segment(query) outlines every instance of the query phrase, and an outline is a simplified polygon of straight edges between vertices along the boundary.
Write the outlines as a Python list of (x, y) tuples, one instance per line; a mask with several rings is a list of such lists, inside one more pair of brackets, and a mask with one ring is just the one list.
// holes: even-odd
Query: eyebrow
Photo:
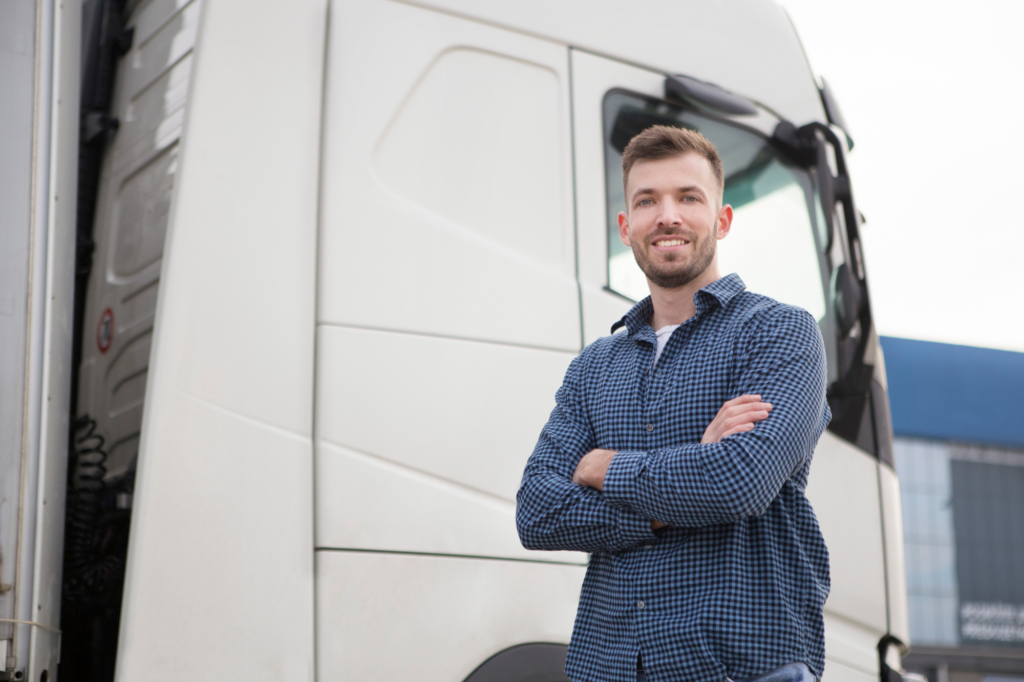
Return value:
[[(706, 192), (701, 187), (696, 185), (675, 188), (678, 193), (699, 193), (702, 197), (707, 198)], [(655, 193), (655, 189), (648, 187), (639, 187), (633, 194), (630, 201), (632, 202), (642, 195)]]

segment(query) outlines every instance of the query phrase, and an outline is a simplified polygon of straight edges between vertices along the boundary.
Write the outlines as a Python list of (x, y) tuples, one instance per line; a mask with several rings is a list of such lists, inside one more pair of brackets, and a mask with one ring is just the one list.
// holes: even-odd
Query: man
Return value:
[(618, 216), (620, 235), (647, 276), (651, 296), (637, 304), (613, 328), (627, 329), (589, 345), (570, 365), (551, 416), (528, 463), (518, 496), (517, 525), (526, 548), (591, 552), (565, 671), (574, 682), (747, 681), (771, 674), (772, 681), (820, 679), (824, 665), (822, 607), (829, 591), (828, 553), (804, 491), (813, 450), (831, 415), (825, 402), (826, 372), (823, 345), (815, 320), (807, 312), (746, 291), (738, 275), (719, 276), (716, 244), (731, 231), (732, 208), (722, 204), (725, 173), (715, 148), (697, 132), (657, 126), (640, 133), (625, 149), (622, 161), (627, 210)]

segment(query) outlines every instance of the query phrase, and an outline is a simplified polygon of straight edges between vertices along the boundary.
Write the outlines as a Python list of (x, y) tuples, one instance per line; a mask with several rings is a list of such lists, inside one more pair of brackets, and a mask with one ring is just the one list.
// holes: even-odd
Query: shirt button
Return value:
[(638, 600), (636, 604), (636, 605), (638, 609), (642, 609), (645, 607), (645, 603), (641, 600)]
[(646, 542), (648, 543), (645, 543), (644, 547), (649, 549), (653, 547), (653, 544), (650, 542)]
[(649, 432), (653, 431), (654, 429), (654, 425), (652, 424), (647, 424), (646, 426), (646, 430)]

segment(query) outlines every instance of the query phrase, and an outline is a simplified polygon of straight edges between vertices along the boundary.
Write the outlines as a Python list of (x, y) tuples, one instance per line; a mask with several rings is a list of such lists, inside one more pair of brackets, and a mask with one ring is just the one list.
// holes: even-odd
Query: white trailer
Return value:
[(0, 72), (6, 124), (0, 132), (2, 283), (0, 294), (0, 649), (6, 647), (5, 679), (53, 681), (58, 669), (71, 680), (417, 680), (445, 682), (559, 680), (587, 558), (583, 554), (525, 551), (516, 538), (513, 499), (524, 467), (569, 361), (644, 295), (642, 276), (611, 235), (622, 194), (618, 161), (625, 139), (653, 122), (700, 128), (722, 151), (736, 220), (721, 259), (756, 291), (805, 307), (818, 317), (829, 355), (832, 424), (818, 444), (808, 490), (831, 553), (832, 593), (826, 605), (826, 682), (891, 681), (908, 642), (898, 487), (892, 463), (884, 366), (871, 316), (845, 155), (850, 146), (834, 101), (811, 71), (786, 12), (771, 0), (617, 2), (424, 0), (6, 0), (0, 9)]

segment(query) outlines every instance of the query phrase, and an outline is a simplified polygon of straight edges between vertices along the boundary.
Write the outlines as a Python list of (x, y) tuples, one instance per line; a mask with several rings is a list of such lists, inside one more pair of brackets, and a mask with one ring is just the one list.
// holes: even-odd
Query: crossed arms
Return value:
[[(725, 403), (704, 433), (701, 442), (703, 444), (718, 443), (724, 438), (734, 434), (753, 430), (755, 424), (767, 418), (772, 408), (770, 403), (762, 402), (760, 395), (743, 395)], [(573, 483), (603, 491), (604, 483), (611, 461), (618, 452), (608, 449), (593, 449), (581, 459), (572, 476)], [(651, 525), (653, 530), (665, 527), (667, 523), (652, 520)]]
[[(736, 384), (742, 396), (726, 403), (704, 433), (703, 442), (645, 451), (626, 450), (616, 451), (598, 447), (581, 399), (585, 360), (583, 355), (574, 360), (556, 397), (557, 404), (526, 467), (517, 500), (517, 523), (522, 544), (529, 549), (595, 551), (619, 551), (653, 539), (652, 524), (695, 527), (726, 523), (765, 512), (785, 482), (807, 461), (829, 417), (825, 403), (825, 361), (821, 338), (813, 318), (800, 310), (788, 309), (762, 325), (750, 342), (750, 348)], [(756, 417), (762, 397), (773, 405), (770, 418)]]

